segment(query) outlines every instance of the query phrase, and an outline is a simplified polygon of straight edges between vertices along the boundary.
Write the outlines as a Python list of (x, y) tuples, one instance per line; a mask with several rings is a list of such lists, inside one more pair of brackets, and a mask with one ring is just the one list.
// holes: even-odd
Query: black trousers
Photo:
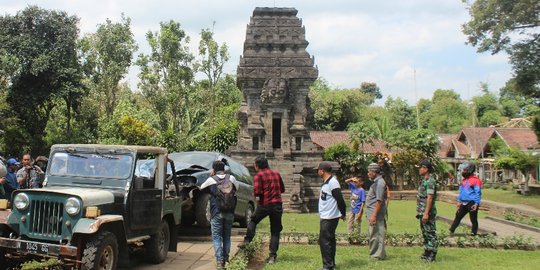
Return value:
[(478, 207), (475, 211), (471, 211), (471, 207), (476, 203), (474, 202), (469, 202), (468, 204), (464, 205), (462, 204), (456, 213), (455, 218), (450, 228), (450, 232), (451, 230), (452, 234), (459, 225), (463, 217), (468, 213), (469, 213), (470, 220), (472, 224), (471, 234), (476, 235), (478, 230), (478, 217), (477, 219), (478, 211)]
[(335, 269), (336, 240), (336, 229), (339, 221), (339, 217), (334, 219), (320, 219), (320, 227), (319, 242), (321, 255), (324, 269)]
[(261, 221), (266, 217), (269, 216), (270, 222), (270, 229), (271, 233), (269, 249), (269, 255), (275, 257), (279, 248), (280, 233), (283, 229), (282, 224), (282, 216), (283, 212), (282, 203), (276, 203), (265, 206), (259, 205), (252, 216), (249, 225), (248, 223), (245, 239), (246, 242), (251, 242), (255, 236), (257, 224)]

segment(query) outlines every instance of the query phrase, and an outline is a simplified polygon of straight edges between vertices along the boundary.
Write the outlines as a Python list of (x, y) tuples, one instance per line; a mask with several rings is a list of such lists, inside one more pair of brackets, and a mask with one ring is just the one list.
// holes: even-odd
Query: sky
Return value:
[[(0, 15), (15, 14), (29, 5), (35, 5), (48, 9), (62, 10), (80, 18), (81, 35), (94, 32), (108, 18), (115, 22), (119, 22), (122, 12), (131, 19), (133, 32), (139, 47), (137, 54), (150, 52), (144, 35), (149, 31), (158, 31), (160, 22), (172, 20), (179, 22), (191, 39), (190, 46), (195, 54), (198, 46), (200, 29), (214, 28), (216, 42), (228, 44), (231, 58), (225, 67), (225, 73), (236, 74), (236, 68), (243, 50), (246, 28), (255, 7), (295, 7), (306, 29), (307, 50), (310, 55), (314, 56), (319, 75), (336, 88), (358, 88), (362, 82), (375, 82), (380, 87), (383, 98), (377, 104), (382, 104), (387, 97), (400, 97), (413, 104), (420, 98), (431, 98), (435, 89), (453, 89), (465, 100), (480, 94), (480, 82), (488, 83), (490, 91), (497, 92), (513, 74), (506, 54), (492, 55), (488, 53), (477, 54), (475, 47), (465, 44), (466, 37), (461, 31), (461, 25), (470, 19), (466, 5), (460, 0), (399, 0), (383, 1), (361, 0), (205, 0), (180, 1), (176, 0), (35, 0), (31, 1), (11, 0), (1, 0), (0, 5)], [(138, 68), (132, 67), (125, 80), (136, 89)]]

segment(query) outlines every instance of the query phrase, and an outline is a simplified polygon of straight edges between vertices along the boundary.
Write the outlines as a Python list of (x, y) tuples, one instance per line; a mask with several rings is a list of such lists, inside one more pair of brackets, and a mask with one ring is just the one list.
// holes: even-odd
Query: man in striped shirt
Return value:
[(249, 244), (255, 236), (256, 228), (257, 224), (263, 219), (269, 215), (271, 235), (269, 249), (269, 256), (266, 261), (267, 263), (271, 264), (275, 263), (277, 256), (277, 251), (279, 247), (280, 232), (282, 231), (282, 217), (283, 211), (281, 194), (285, 192), (285, 189), (282, 178), (278, 171), (269, 169), (268, 160), (263, 156), (258, 156), (255, 160), (255, 168), (258, 172), (254, 177), (254, 195), (258, 201), (258, 205), (247, 227), (247, 232), (244, 241), (244, 245)]

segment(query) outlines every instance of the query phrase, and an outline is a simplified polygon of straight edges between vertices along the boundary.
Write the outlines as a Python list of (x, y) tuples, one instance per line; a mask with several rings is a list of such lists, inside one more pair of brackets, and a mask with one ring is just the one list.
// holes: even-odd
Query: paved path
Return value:
[[(142, 262), (130, 269), (139, 270), (147, 270), (151, 269), (156, 270), (160, 269), (167, 270), (215, 270), (216, 268), (213, 246), (210, 238), (203, 238), (202, 241), (182, 241), (178, 243), (178, 252), (169, 252), (166, 260), (164, 263), (155, 265)], [(238, 251), (238, 243), (239, 245), (244, 238), (240, 236), (232, 236), (231, 257)]]
[[(537, 243), (535, 244), (540, 245), (540, 233), (536, 231), (533, 231), (503, 223), (495, 220), (486, 218), (478, 219), (479, 227), (479, 233), (486, 232), (491, 233), (495, 232), (498, 238), (522, 235), (526, 237), (531, 237), (532, 242)], [(467, 214), (462, 220), (460, 224), (470, 227), (472, 226)], [(453, 218), (446, 217), (442, 217), (442, 219), (450, 223), (452, 222)]]

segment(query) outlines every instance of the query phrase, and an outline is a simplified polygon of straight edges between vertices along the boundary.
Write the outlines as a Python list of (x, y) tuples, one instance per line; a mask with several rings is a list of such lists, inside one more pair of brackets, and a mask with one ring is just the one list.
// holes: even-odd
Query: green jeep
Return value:
[(6, 269), (13, 263), (33, 259), (57, 257), (67, 267), (85, 269), (114, 269), (118, 267), (130, 267), (129, 259), (132, 252), (143, 252), (151, 263), (160, 263), (164, 261), (168, 251), (176, 251), (177, 227), (180, 223), (182, 203), (174, 174), (167, 175), (167, 164), (174, 172), (174, 163), (168, 159), (166, 149), (158, 147), (106, 145), (54, 145), (51, 149), (48, 167), (42, 189), (17, 190), (13, 194), (10, 208), (6, 200), (0, 201), (0, 269)]

